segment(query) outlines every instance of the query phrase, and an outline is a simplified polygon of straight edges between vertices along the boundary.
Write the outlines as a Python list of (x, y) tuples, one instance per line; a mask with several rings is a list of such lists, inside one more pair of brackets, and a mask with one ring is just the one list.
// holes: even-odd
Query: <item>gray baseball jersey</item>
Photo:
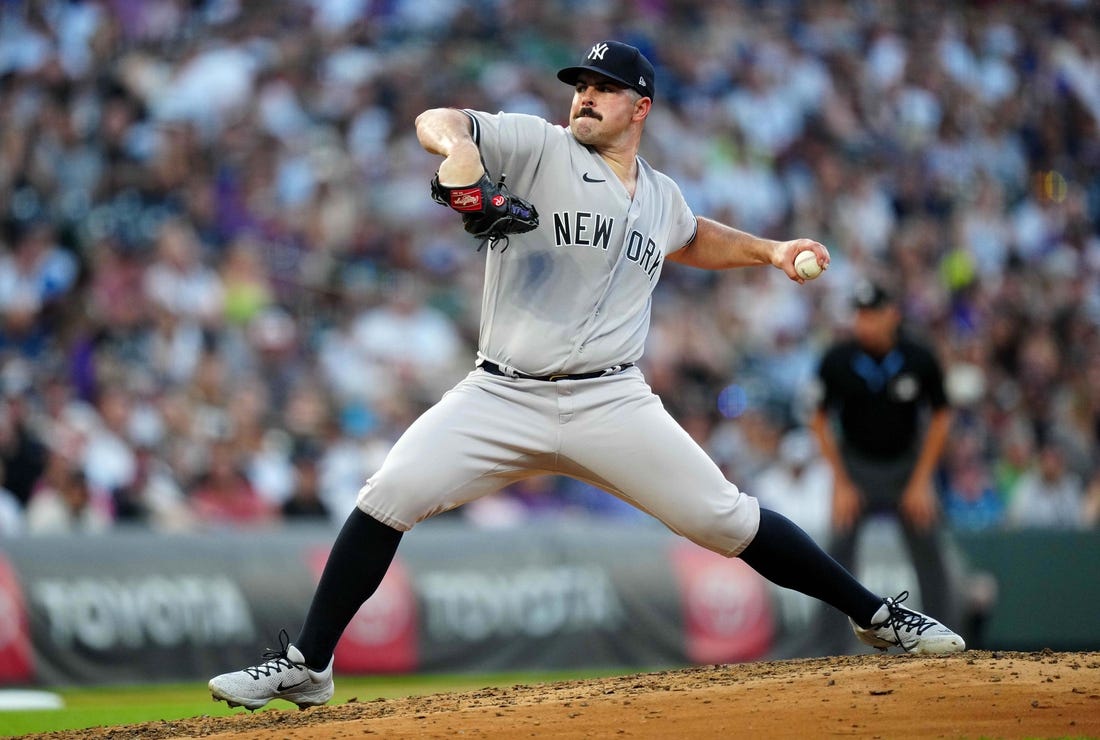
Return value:
[[(409, 427), (361, 490), (356, 504), (362, 511), (396, 529), (408, 530), (417, 522), (497, 490), (514, 481), (538, 474), (564, 474), (596, 485), (660, 519), (672, 530), (724, 555), (735, 556), (751, 541), (759, 524), (759, 504), (730, 483), (709, 457), (667, 412), (636, 366), (624, 371), (587, 379), (552, 381), (496, 375), (477, 368)], [(491, 178), (506, 174), (508, 187), (536, 205), (540, 215), (540, 227), (488, 250), (478, 359), (529, 375), (582, 374), (633, 362), (641, 356), (649, 324), (651, 296), (667, 254), (687, 244), (694, 237), (696, 221), (675, 183), (639, 158), (636, 189), (633, 197), (600, 156), (575, 140), (570, 131), (531, 116), (467, 111), (473, 134)]]
[(466, 111), (472, 121), (473, 134), (491, 178), (505, 173), (508, 187), (537, 205), (541, 226), (528, 234), (512, 238), (511, 249), (494, 249), (488, 254), (479, 351), (493, 362), (533, 375), (586, 372), (640, 359), (650, 320), (650, 300), (666, 254), (687, 244), (694, 236), (695, 218), (674, 182), (639, 158), (636, 190), (633, 198), (599, 155), (577, 142), (568, 130), (533, 116)]

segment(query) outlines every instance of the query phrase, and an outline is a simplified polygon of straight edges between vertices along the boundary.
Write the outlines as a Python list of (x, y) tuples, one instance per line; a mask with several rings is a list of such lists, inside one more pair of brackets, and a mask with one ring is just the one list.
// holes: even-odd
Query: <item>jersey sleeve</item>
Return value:
[(818, 408), (826, 411), (837, 404), (837, 391), (838, 385), (837, 380), (838, 368), (841, 362), (841, 352), (839, 347), (832, 347), (824, 355), (819, 364), (815, 380), (814, 399)]
[(917, 345), (919, 354), (923, 379), (927, 402), (932, 409), (938, 410), (949, 406), (949, 400), (946, 393), (943, 368), (933, 352), (923, 346)]
[(670, 228), (667, 244), (667, 255), (676, 252), (694, 239), (697, 229), (697, 218), (685, 200), (679, 187), (672, 179), (662, 176), (665, 186), (669, 190)]
[(507, 174), (511, 184), (513, 176), (527, 169), (531, 162), (536, 162), (542, 157), (552, 125), (540, 118), (525, 114), (503, 113), (492, 114), (467, 109), (463, 111), (471, 120), (472, 136), (491, 179), (499, 178), (502, 173)]

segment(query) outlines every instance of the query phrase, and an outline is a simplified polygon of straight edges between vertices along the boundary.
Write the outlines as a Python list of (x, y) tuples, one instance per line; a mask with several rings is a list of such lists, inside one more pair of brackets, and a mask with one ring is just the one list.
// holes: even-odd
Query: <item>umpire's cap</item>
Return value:
[(857, 309), (875, 309), (894, 304), (894, 298), (890, 291), (881, 283), (867, 279), (862, 279), (856, 283), (852, 293), (851, 302), (853, 307)]
[(654, 98), (654, 68), (648, 59), (635, 47), (621, 42), (609, 40), (597, 43), (589, 49), (579, 65), (563, 68), (557, 74), (558, 79), (573, 86), (582, 72), (589, 71), (597, 72), (634, 90), (644, 97)]

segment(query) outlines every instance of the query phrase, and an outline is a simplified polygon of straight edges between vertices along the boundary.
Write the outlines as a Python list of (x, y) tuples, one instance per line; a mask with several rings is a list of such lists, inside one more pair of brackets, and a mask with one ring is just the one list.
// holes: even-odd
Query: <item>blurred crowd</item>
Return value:
[[(1100, 516), (1100, 12), (1090, 0), (1010, 2), (599, 0), (286, 0), (253, 4), (240, 0), (0, 0), (0, 534), (98, 531), (128, 523), (171, 530), (270, 525), (295, 519), (342, 522), (360, 487), (407, 425), (473, 366), (483, 258), (451, 212), (431, 202), (427, 186), (438, 160), (419, 148), (411, 121), (425, 108), (447, 106), (532, 113), (564, 124), (571, 92), (553, 76), (597, 40), (615, 37), (641, 47), (657, 66), (657, 95), (641, 153), (677, 181), (695, 211), (777, 239), (804, 235), (827, 243), (834, 260), (824, 278), (799, 288), (775, 270), (699, 271), (668, 265), (656, 292), (644, 372), (671, 411), (741, 487), (782, 509), (782, 496), (827, 522), (829, 488), (804, 431), (817, 361), (825, 344), (848, 329), (847, 289), (859, 275), (891, 281), (902, 296), (908, 329), (932, 341), (944, 363), (957, 420), (939, 478), (944, 518), (956, 529), (1096, 527)], [(498, 526), (543, 515), (643, 517), (610, 496), (563, 478), (528, 480), (454, 514), (480, 526)]]

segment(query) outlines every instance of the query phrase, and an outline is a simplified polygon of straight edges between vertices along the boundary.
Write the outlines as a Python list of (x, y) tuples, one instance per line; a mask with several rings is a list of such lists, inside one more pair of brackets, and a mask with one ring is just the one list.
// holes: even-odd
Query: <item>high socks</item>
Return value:
[(307, 616), (295, 645), (305, 658), (307, 666), (315, 670), (322, 670), (328, 665), (340, 637), (362, 605), (375, 591), (383, 579), (392, 561), (403, 533), (384, 524), (355, 507), (347, 519), (334, 543), (312, 600)]
[(873, 616), (882, 605), (882, 599), (866, 589), (846, 569), (819, 547), (809, 535), (787, 518), (771, 510), (761, 509), (760, 525), (756, 536), (742, 552), (739, 557), (760, 574), (777, 585), (798, 591), (828, 603), (850, 617), (862, 627), (869, 627)]

